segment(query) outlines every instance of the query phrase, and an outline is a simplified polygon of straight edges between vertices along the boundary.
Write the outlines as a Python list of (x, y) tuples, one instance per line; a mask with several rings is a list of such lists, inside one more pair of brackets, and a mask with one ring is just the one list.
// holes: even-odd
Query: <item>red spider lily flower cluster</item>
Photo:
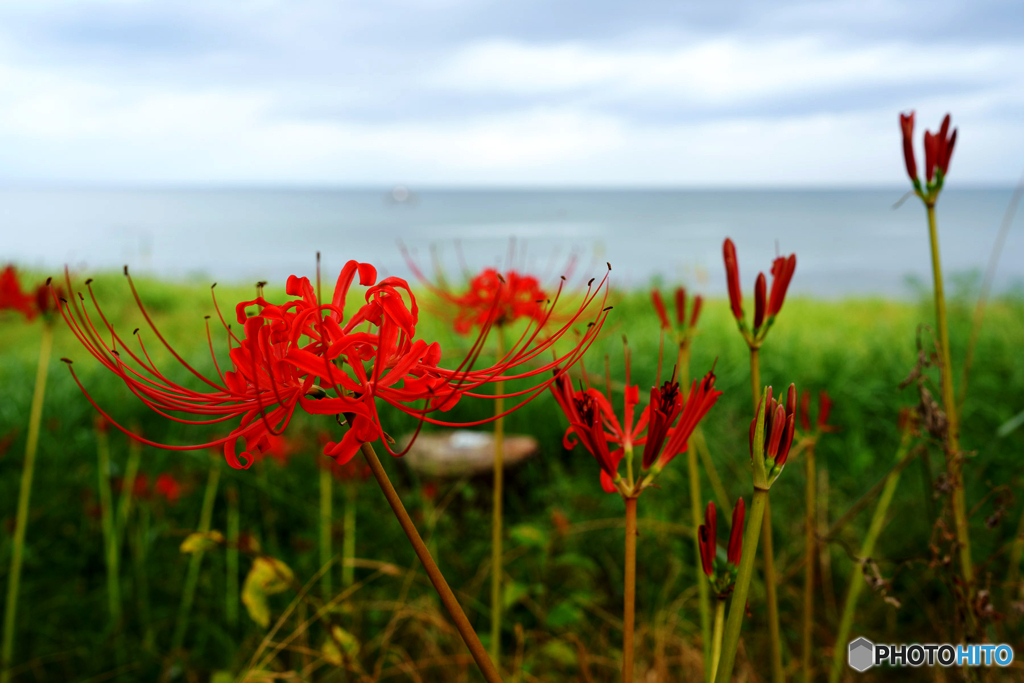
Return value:
[[(715, 377), (713, 370), (700, 380), (694, 380), (685, 401), (678, 383), (673, 380), (652, 388), (650, 402), (633, 424), (639, 399), (639, 386), (630, 384), (630, 355), (627, 348), (623, 420), (619, 420), (608, 398), (594, 387), (574, 389), (568, 375), (561, 375), (551, 388), (557, 402), (570, 423), (563, 438), (564, 447), (571, 450), (579, 442), (598, 462), (602, 487), (607, 493), (618, 492), (625, 497), (634, 497), (651, 484), (655, 476), (680, 453), (685, 451), (693, 431), (721, 394), (714, 386)], [(623, 478), (618, 469), (623, 457), (631, 457), (636, 446), (643, 446), (642, 475), (635, 484)]]
[[(290, 299), (281, 305), (267, 301), (259, 288), (257, 298), (237, 304), (235, 314), (242, 331), (237, 335), (213, 302), (227, 336), (230, 367), (220, 368), (207, 322), (207, 335), (216, 377), (205, 377), (176, 352), (156, 328), (125, 267), (130, 289), (151, 331), (173, 357), (206, 388), (198, 391), (172, 381), (154, 363), (139, 331), (135, 331), (137, 351), (127, 344), (102, 313), (90, 281), (85, 282), (95, 313), (90, 315), (84, 294), (65, 300), (52, 293), (68, 326), (87, 350), (153, 411), (183, 424), (206, 425), (239, 420), (229, 434), (208, 443), (183, 446), (158, 444), (136, 436), (140, 442), (179, 451), (223, 445), (226, 461), (234, 468), (249, 468), (253, 453), (273, 452), (272, 438), (282, 434), (297, 408), (311, 414), (335, 416), (349, 427), (341, 441), (326, 443), (323, 454), (345, 463), (366, 443), (382, 439), (385, 447), (394, 456), (378, 414), (378, 400), (430, 424), (463, 426), (431, 417), (433, 411), (448, 410), (464, 396), (494, 398), (493, 393), (479, 391), (486, 383), (544, 376), (538, 384), (502, 397), (522, 399), (503, 415), (533, 399), (554, 381), (551, 369), (571, 366), (595, 339), (610, 309), (601, 309), (571, 349), (547, 362), (539, 362), (572, 327), (602, 292), (607, 296), (607, 274), (596, 287), (589, 287), (579, 309), (562, 325), (538, 340), (539, 330), (548, 319), (526, 329), (506, 355), (491, 367), (473, 369), (489, 327), (483, 328), (468, 357), (455, 370), (441, 367), (441, 346), (417, 338), (418, 305), (406, 281), (391, 276), (378, 282), (374, 266), (350, 260), (340, 272), (331, 300), (322, 303), (308, 278), (289, 276), (285, 290)], [(365, 291), (362, 304), (354, 311), (346, 311), (346, 301), (357, 276)], [(84, 388), (71, 367), (72, 375), (95, 408), (109, 419)], [(558, 301), (558, 294), (546, 309), (548, 316)], [(238, 456), (238, 441), (244, 441), (245, 450)], [(121, 431), (131, 432), (111, 420)]]
[(717, 545), (717, 515), (714, 502), (709, 502), (705, 511), (705, 523), (698, 528), (699, 549), (703, 571), (710, 581), (717, 598), (722, 599), (731, 594), (737, 576), (742, 553), (743, 531), (745, 512), (745, 503), (741, 497), (733, 510), (729, 541), (725, 563), (719, 560)]
[[(550, 296), (537, 277), (513, 266), (516, 259), (514, 241), (510, 246), (507, 268), (486, 267), (472, 276), (464, 263), (462, 269), (467, 281), (465, 288), (454, 288), (449, 284), (435, 250), (434, 255), (434, 280), (429, 279), (403, 245), (402, 252), (413, 275), (443, 303), (438, 314), (449, 319), (455, 331), (460, 334), (467, 334), (474, 330), (493, 325), (500, 328), (518, 321), (530, 321), (536, 323), (551, 317), (545, 306)], [(563, 282), (570, 278), (575, 268), (575, 257), (570, 257), (560, 278)]]
[[(788, 390), (785, 405), (780, 403), (772, 397), (772, 387), (767, 388), (763, 415), (764, 425), (764, 439), (761, 450), (763, 454), (765, 470), (770, 484), (776, 478), (786, 464), (795, 434), (795, 424), (797, 404), (797, 393), (795, 385), (791, 384)], [(750, 426), (750, 453), (752, 459), (756, 452), (754, 440), (757, 427), (758, 416), (762, 415), (760, 401), (759, 406)]]
[(900, 113), (900, 122), (904, 159), (907, 172), (918, 195), (927, 202), (934, 202), (937, 195), (942, 188), (956, 140), (957, 129), (950, 130), (950, 115), (948, 114), (943, 118), (939, 131), (934, 134), (926, 130), (924, 137), (925, 165), (925, 184), (923, 188), (918, 173), (913, 143), (913, 135), (915, 114), (912, 110), (909, 114)]
[(41, 314), (48, 317), (53, 310), (52, 299), (49, 290), (49, 282), (36, 288), (33, 294), (25, 293), (22, 289), (17, 272), (13, 265), (7, 265), (0, 273), (0, 312), (7, 310), (15, 311), (22, 314), (29, 320), (33, 320), (36, 316)]
[(817, 418), (812, 428), (809, 411), (811, 398), (810, 392), (805, 390), (801, 395), (800, 400), (800, 418), (801, 428), (805, 435), (817, 434), (826, 432), (835, 431), (835, 427), (831, 425), (827, 424), (833, 406), (833, 402), (826, 391), (822, 390), (819, 394), (819, 404)]
[(772, 283), (770, 293), (767, 292), (766, 279), (762, 271), (756, 279), (754, 296), (755, 308), (752, 328), (747, 327), (743, 306), (738, 263), (735, 246), (731, 239), (726, 238), (722, 248), (727, 278), (727, 286), (732, 312), (744, 337), (751, 348), (758, 348), (775, 320), (783, 305), (788, 288), (796, 268), (796, 255), (791, 253), (788, 257), (778, 257), (774, 259), (771, 269)]
[[(134, 477), (132, 488), (132, 497), (137, 499), (148, 500), (158, 497), (163, 498), (169, 505), (176, 505), (182, 495), (182, 486), (172, 475), (165, 473), (159, 475), (151, 485), (146, 474), (141, 472)], [(125, 481), (119, 477), (115, 482), (115, 489), (119, 492), (123, 491)]]
[(702, 309), (703, 299), (699, 294), (693, 298), (693, 306), (689, 318), (687, 318), (687, 294), (685, 288), (677, 287), (674, 292), (675, 314), (675, 326), (671, 324), (661, 292), (656, 289), (652, 289), (651, 294), (653, 305), (657, 313), (663, 330), (675, 332), (677, 341), (681, 346), (688, 340), (696, 326)]

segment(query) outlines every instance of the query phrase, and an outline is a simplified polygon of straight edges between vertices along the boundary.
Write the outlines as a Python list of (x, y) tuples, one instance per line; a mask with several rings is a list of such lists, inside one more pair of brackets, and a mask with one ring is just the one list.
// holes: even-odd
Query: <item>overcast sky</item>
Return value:
[(950, 110), (960, 131), (950, 175), (963, 184), (1015, 183), (1024, 166), (1024, 3), (987, 1), (706, 2), (694, 1), (410, 0), (247, 2), (42, 2), (0, 4), (0, 183), (284, 184), (545, 185), (877, 185), (903, 182), (897, 112), (917, 108), (918, 136)]

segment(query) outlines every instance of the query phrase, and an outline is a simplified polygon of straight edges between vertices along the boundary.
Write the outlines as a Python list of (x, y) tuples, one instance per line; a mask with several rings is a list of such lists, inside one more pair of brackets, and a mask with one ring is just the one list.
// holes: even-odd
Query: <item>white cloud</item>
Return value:
[(599, 99), (608, 100), (645, 96), (661, 100), (689, 102), (697, 105), (750, 103), (768, 97), (838, 91), (857, 87), (931, 83), (970, 83), (975, 86), (1002, 81), (1020, 82), (1024, 49), (1015, 46), (963, 47), (952, 45), (921, 46), (898, 43), (850, 46), (832, 45), (822, 38), (801, 37), (755, 41), (727, 38), (696, 40), (680, 46), (607, 47), (577, 43), (531, 44), (503, 39), (483, 40), (462, 48), (437, 69), (428, 82), (435, 87), (458, 91), (525, 96), (594, 91)]

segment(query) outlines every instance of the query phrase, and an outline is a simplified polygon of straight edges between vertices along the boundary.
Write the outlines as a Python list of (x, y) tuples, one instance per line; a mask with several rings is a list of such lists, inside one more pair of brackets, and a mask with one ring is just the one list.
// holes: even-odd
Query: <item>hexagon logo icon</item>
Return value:
[(859, 672), (863, 672), (872, 667), (874, 663), (874, 644), (861, 636), (848, 644), (848, 662), (850, 667)]

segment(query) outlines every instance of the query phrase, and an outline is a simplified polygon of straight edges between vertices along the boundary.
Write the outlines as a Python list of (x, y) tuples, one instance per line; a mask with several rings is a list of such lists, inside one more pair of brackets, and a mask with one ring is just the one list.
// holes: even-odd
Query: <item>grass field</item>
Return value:
[[(19, 607), (15, 680), (209, 680), (212, 673), (245, 671), (268, 634), (242, 611), (236, 626), (227, 623), (225, 553), (218, 549), (205, 554), (182, 651), (170, 649), (189, 558), (177, 548), (197, 522), (210, 467), (221, 469), (211, 528), (226, 529), (225, 489), (233, 483), (239, 491), (242, 530), (258, 538), (264, 551), (284, 561), (303, 584), (319, 570), (317, 432), (333, 422), (298, 416), (287, 433), (306, 446), (285, 468), (269, 460), (246, 471), (230, 470), (218, 454), (144, 449), (141, 469), (152, 478), (167, 471), (185, 484), (178, 504), (143, 503), (129, 520), (121, 567), (122, 629), (110, 625), (102, 531), (97, 515), (97, 448), (91, 408), (58, 358), (70, 357), (89, 391), (124, 425), (138, 425), (149, 439), (191, 444), (224, 432), (174, 425), (152, 413), (90, 358), (60, 323), (50, 368)], [(507, 476), (505, 668), (524, 681), (616, 680), (622, 628), (622, 500), (601, 491), (596, 462), (582, 450), (564, 452), (560, 439), (567, 423), (546, 393), (507, 419), (507, 431), (536, 436), (541, 453)], [(767, 384), (828, 391), (836, 403), (830, 421), (839, 431), (823, 436), (817, 448), (818, 468), (827, 471), (828, 519), (835, 520), (892, 468), (898, 444), (897, 411), (918, 402), (915, 388), (897, 389), (915, 365), (917, 328), (934, 320), (931, 298), (916, 301), (788, 299), (762, 351), (762, 380)], [(296, 632), (293, 642), (263, 664), (267, 678), (285, 679), (308, 666), (315, 680), (479, 680), (374, 481), (358, 492), (357, 588), (329, 618), (358, 641), (346, 663), (370, 679), (321, 663), (324, 625), (297, 631), (294, 617), (272, 639), (277, 644)], [(993, 642), (1021, 643), (1020, 586), (1005, 586), (1009, 550), (1022, 510), (1024, 428), (999, 439), (995, 430), (1024, 407), (1024, 299), (1007, 295), (988, 306), (962, 413), (967, 498), (979, 580), (1005, 618), (986, 625)], [(903, 473), (874, 557), (886, 587), (863, 592), (853, 633), (884, 642), (950, 642), (953, 638), (950, 549), (932, 524), (948, 502), (934, 487), (945, 465), (935, 444)], [(640, 502), (637, 611), (639, 669), (649, 681), (700, 680), (701, 654), (685, 458), (679, 458)], [(490, 524), (490, 479), (437, 481), (434, 499), (424, 497), (424, 482), (402, 463), (385, 457), (385, 466), (481, 635), (487, 633)], [(700, 376), (714, 364), (723, 396), (703, 424), (709, 448), (730, 499), (750, 493), (747, 431), (751, 416), (748, 353), (724, 300), (707, 301), (693, 348), (691, 376)], [(41, 324), (0, 316), (0, 519), (0, 578), (5, 583)], [(804, 493), (803, 461), (797, 454), (772, 490), (776, 564), (785, 581), (779, 589), (785, 658), (793, 676), (800, 659)], [(634, 353), (633, 376), (644, 394), (655, 378), (660, 332), (647, 292), (617, 293), (603, 339), (586, 358), (588, 371), (601, 374), (607, 353), (615, 375), (621, 367), (624, 333)], [(163, 333), (189, 362), (212, 372), (202, 316), (214, 314), (207, 285), (141, 281), (140, 293)], [(829, 665), (844, 591), (874, 505), (870, 505), (829, 545), (830, 572), (818, 587), (814, 659), (822, 681)], [(764, 587), (755, 573), (738, 670), (762, 681), (767, 675)], [(123, 334), (143, 324), (122, 275), (100, 274), (93, 285), (108, 315)], [(973, 299), (965, 294), (951, 300), (952, 351), (958, 375), (970, 332)], [(470, 343), (425, 320), (421, 337), (441, 341), (453, 366)], [(111, 477), (122, 476), (128, 451), (126, 438), (113, 431)], [(252, 288), (219, 285), (216, 292), (225, 310), (252, 294)], [(486, 418), (490, 404), (465, 400), (452, 412), (456, 419)], [(410, 418), (387, 412), (384, 424), (396, 437), (416, 426)], [(289, 590), (270, 598), (276, 620), (296, 595)], [(336, 533), (340, 534), (342, 494), (336, 487)], [(167, 362), (169, 376), (185, 382), (186, 372)], [(239, 580), (243, 582), (251, 561), (242, 557)], [(267, 287), (267, 298), (283, 297), (281, 288)], [(702, 497), (713, 496), (705, 479)]]

